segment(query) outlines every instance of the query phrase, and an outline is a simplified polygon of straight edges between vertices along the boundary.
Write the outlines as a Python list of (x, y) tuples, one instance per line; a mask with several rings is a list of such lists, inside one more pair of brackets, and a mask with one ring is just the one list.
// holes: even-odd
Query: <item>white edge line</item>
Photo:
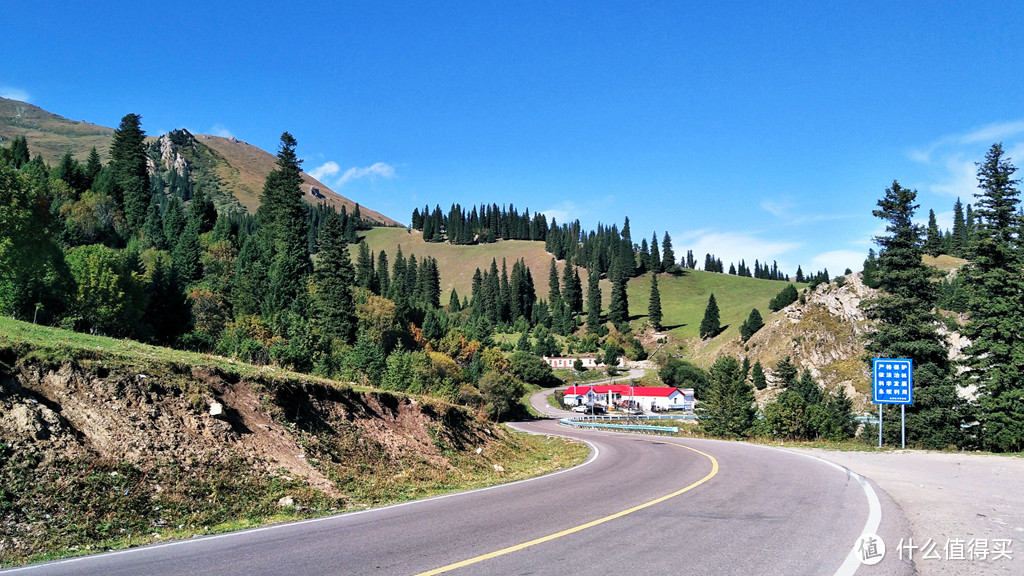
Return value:
[[(880, 502), (876, 493), (867, 480), (862, 476), (845, 467), (820, 457), (808, 454), (786, 450), (781, 450), (788, 453), (815, 459), (854, 477), (862, 487), (868, 501), (869, 512), (867, 521), (860, 535), (871, 534), (876, 534), (881, 522), (881, 509)], [(861, 564), (857, 551), (856, 541), (852, 546), (842, 565), (835, 571), (835, 576), (853, 576)]]
[(562, 437), (580, 441), (588, 445), (592, 450), (590, 457), (579, 465), (542, 475), (501, 484), (445, 494), (374, 508), (291, 522), (282, 523), (219, 534), (187, 538), (159, 544), (151, 544), (130, 548), (93, 554), (0, 570), (0, 574), (5, 574), (79, 562), (105, 557), (121, 555), (204, 542), (249, 534), (286, 528), (375, 513), (440, 500), (504, 488), (555, 476), (577, 470), (595, 461), (600, 455), (600, 450), (595, 444), (587, 440), (554, 433), (530, 432), (508, 425), (513, 429), (530, 434)]

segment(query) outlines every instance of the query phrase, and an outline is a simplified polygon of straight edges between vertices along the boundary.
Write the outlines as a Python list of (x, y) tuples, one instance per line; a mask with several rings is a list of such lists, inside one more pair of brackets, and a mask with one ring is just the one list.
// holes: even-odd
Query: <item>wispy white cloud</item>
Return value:
[(230, 138), (234, 137), (233, 133), (226, 127), (222, 124), (218, 123), (213, 126), (210, 130), (210, 134), (219, 137)]
[(323, 182), (325, 178), (332, 177), (340, 172), (340, 167), (335, 161), (329, 161), (319, 166), (308, 172), (310, 176), (319, 181)]
[(920, 189), (951, 198), (958, 197), (968, 203), (977, 191), (977, 163), (983, 160), (985, 152), (989, 145), (1002, 141), (1010, 158), (1019, 158), (1020, 153), (1024, 151), (1024, 120), (1013, 120), (1005, 122), (990, 124), (964, 133), (947, 135), (932, 142), (921, 148), (909, 151), (907, 156), (913, 161), (931, 167), (935, 172), (928, 182), (921, 184)]
[[(361, 168), (357, 167), (353, 167), (346, 170), (338, 180), (336, 186), (340, 187), (353, 180), (365, 178), (369, 178), (373, 180), (377, 178), (390, 179), (397, 177), (394, 167), (382, 162), (377, 162), (370, 166)], [(325, 166), (335, 163), (329, 161)]]
[(941, 157), (943, 151), (954, 150), (967, 146), (982, 144), (989, 144), (1006, 139), (1024, 135), (1024, 120), (1014, 120), (1005, 122), (990, 124), (966, 133), (948, 135), (940, 138), (919, 149), (915, 149), (908, 152), (908, 156), (914, 161), (927, 164), (932, 162), (933, 155), (939, 152)]
[(17, 88), (6, 86), (0, 86), (0, 96), (7, 99), (16, 100), (24, 102), (30, 102), (30, 96), (27, 91)]
[(788, 199), (776, 200), (768, 199), (762, 201), (760, 204), (761, 208), (773, 215), (780, 218), (787, 216), (793, 207), (793, 202)]

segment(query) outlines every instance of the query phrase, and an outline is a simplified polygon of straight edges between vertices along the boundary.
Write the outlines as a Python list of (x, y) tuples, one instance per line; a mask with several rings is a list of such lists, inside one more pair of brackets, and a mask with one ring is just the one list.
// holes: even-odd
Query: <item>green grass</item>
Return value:
[[(768, 302), (786, 286), (788, 282), (756, 279), (699, 271), (687, 271), (683, 275), (675, 277), (665, 274), (659, 275), (658, 284), (663, 315), (663, 327), (673, 335), (680, 338), (697, 337), (710, 295), (714, 294), (720, 313), (720, 323), (725, 329), (715, 340), (725, 340), (739, 336), (739, 328), (753, 309), (757, 307), (766, 321), (771, 312), (768, 308)], [(641, 324), (646, 322), (651, 283), (650, 274), (630, 280), (627, 290), (631, 317), (636, 318)]]
[[(419, 259), (429, 256), (437, 259), (441, 277), (442, 303), (447, 305), (449, 293), (454, 286), (461, 299), (471, 296), (472, 277), (476, 270), (487, 271), (494, 259), (500, 269), (503, 258), (509, 271), (516, 260), (523, 259), (530, 269), (539, 298), (547, 298), (549, 291), (547, 279), (552, 255), (545, 251), (543, 242), (521, 241), (507, 241), (469, 246), (456, 246), (445, 243), (425, 243), (419, 231), (398, 228), (376, 228), (365, 232), (365, 239), (372, 252), (385, 251), (392, 265), (399, 246), (407, 259), (412, 253)], [(663, 314), (663, 325), (675, 336), (681, 338), (697, 337), (710, 294), (714, 293), (720, 310), (721, 324), (728, 327), (718, 339), (725, 340), (739, 335), (739, 326), (754, 307), (758, 308), (766, 319), (769, 315), (768, 302), (788, 283), (698, 271), (687, 271), (680, 276), (660, 275), (658, 280)], [(627, 291), (631, 318), (635, 327), (642, 328), (647, 322), (647, 310), (650, 291), (650, 274), (629, 280)], [(600, 285), (605, 313), (610, 300), (610, 283), (603, 279)], [(581, 269), (581, 277), (585, 289), (586, 272)], [(565, 262), (559, 262), (557, 266), (560, 275)], [(358, 251), (353, 248), (351, 257), (356, 258)]]

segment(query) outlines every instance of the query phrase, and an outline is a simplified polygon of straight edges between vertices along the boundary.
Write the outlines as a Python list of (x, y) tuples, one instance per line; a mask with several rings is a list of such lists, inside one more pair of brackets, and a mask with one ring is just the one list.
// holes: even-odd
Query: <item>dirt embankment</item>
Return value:
[(491, 470), (486, 454), (507, 451), (507, 433), (478, 420), (461, 408), (382, 393), (360, 392), (313, 381), (259, 376), (247, 379), (209, 367), (151, 364), (144, 369), (109, 358), (32, 361), (31, 354), (0, 349), (0, 565), (21, 562), (35, 554), (63, 549), (93, 550), (259, 522), (282, 516), (314, 514), (412, 497), (455, 482), (469, 471)]

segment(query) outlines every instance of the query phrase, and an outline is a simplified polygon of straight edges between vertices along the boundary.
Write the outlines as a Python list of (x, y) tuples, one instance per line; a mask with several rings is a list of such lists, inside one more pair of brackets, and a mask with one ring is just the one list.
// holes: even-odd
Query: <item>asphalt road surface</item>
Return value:
[(806, 455), (742, 443), (643, 436), (570, 429), (551, 419), (514, 425), (530, 432), (573, 436), (591, 444), (591, 459), (576, 468), (526, 481), (339, 516), (194, 539), (24, 567), (1, 573), (103, 575), (279, 574), (283, 575), (568, 574), (755, 574), (764, 575), (913, 574), (913, 566), (888, 553), (878, 565), (860, 565), (856, 543), (864, 531), (879, 534), (885, 542), (907, 531), (905, 518), (886, 495), (846, 469)]

